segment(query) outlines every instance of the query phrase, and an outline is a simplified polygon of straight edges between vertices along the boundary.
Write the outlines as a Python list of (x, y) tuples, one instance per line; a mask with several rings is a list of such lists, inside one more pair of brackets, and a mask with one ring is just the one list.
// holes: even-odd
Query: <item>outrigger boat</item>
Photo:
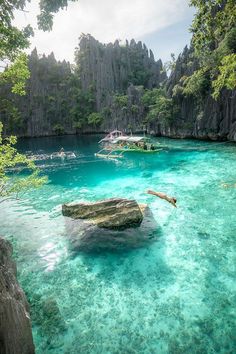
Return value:
[[(114, 131), (106, 136), (105, 138), (101, 139), (99, 143), (105, 143), (102, 149), (97, 153), (95, 153), (95, 156), (105, 158), (120, 158), (124, 157), (124, 154), (130, 152), (152, 153), (156, 153), (163, 149), (151, 143), (149, 138), (145, 137), (133, 136), (128, 136), (119, 131)], [(114, 133), (120, 135), (115, 137), (113, 133)]]

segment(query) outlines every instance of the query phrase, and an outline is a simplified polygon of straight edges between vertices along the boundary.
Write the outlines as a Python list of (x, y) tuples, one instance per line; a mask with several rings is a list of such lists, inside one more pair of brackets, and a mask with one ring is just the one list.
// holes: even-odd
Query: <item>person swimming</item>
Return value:
[(177, 200), (175, 197), (170, 197), (165, 194), (166, 193), (151, 191), (153, 190), (148, 190), (147, 193), (158, 197), (167, 201), (175, 207), (178, 207), (176, 206)]
[(66, 156), (65, 152), (63, 147), (62, 147), (59, 152), (59, 156), (60, 156), (62, 160), (64, 160)]

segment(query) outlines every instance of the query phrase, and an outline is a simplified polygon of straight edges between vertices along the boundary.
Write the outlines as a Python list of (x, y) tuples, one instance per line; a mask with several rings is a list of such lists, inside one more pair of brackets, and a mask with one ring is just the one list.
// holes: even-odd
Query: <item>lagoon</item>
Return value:
[[(236, 145), (229, 143), (205, 142), (190, 140), (174, 140), (163, 138), (153, 139), (164, 147), (159, 154), (130, 153), (118, 161), (98, 159), (93, 154), (98, 151), (99, 135), (28, 139), (19, 140), (18, 147), (20, 151), (48, 156), (62, 147), (67, 151), (74, 151), (76, 159), (43, 159), (38, 162), (43, 174), (48, 175), (49, 183), (40, 189), (26, 193), (20, 201), (10, 201), (0, 204), (0, 214), (1, 234), (13, 243), (18, 270), (18, 278), (30, 303), (36, 354), (90, 354), (101, 353), (107, 354), (140, 353), (144, 354), (211, 353), (234, 353), (236, 345), (235, 325), (236, 307), (235, 256), (236, 217)], [(74, 200), (92, 201), (111, 197), (122, 197), (135, 199), (140, 203), (148, 203), (157, 224), (157, 241), (147, 247), (122, 253), (85, 254), (72, 252), (66, 233), (60, 204)], [(176, 209), (164, 201), (144, 193), (149, 188), (175, 196), (178, 200)]]

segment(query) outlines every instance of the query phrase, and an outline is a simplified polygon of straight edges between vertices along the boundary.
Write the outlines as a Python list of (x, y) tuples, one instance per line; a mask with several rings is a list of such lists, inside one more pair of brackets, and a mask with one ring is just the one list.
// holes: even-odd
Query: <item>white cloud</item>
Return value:
[(57, 59), (73, 61), (75, 47), (78, 45), (78, 38), (81, 33), (90, 33), (97, 39), (106, 43), (110, 41), (113, 42), (117, 38), (122, 40), (135, 38), (137, 40), (151, 33), (159, 30), (184, 19), (189, 12), (187, 0), (118, 0), (79, 0), (78, 2), (70, 3), (67, 10), (62, 10), (54, 16), (54, 20), (53, 31), (48, 33), (37, 30), (36, 21), (36, 16), (38, 12), (37, 1), (33, 1), (26, 9), (30, 12), (16, 13), (15, 25), (24, 26), (31, 23), (35, 29), (35, 36), (31, 41), (31, 50), (35, 45), (40, 53), (44, 53), (48, 54), (53, 51)]

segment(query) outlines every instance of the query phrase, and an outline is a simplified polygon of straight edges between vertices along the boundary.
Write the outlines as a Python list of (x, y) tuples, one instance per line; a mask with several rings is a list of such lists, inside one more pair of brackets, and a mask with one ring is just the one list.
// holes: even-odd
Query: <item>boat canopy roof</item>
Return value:
[(133, 136), (121, 136), (112, 141), (113, 143), (124, 142), (128, 142), (135, 143), (148, 140), (149, 139), (145, 137)]
[(106, 138), (101, 139), (99, 142), (99, 143), (102, 142), (110, 141), (119, 137), (124, 136), (125, 136), (123, 132), (118, 130), (115, 130), (109, 133), (109, 134), (104, 137)]

